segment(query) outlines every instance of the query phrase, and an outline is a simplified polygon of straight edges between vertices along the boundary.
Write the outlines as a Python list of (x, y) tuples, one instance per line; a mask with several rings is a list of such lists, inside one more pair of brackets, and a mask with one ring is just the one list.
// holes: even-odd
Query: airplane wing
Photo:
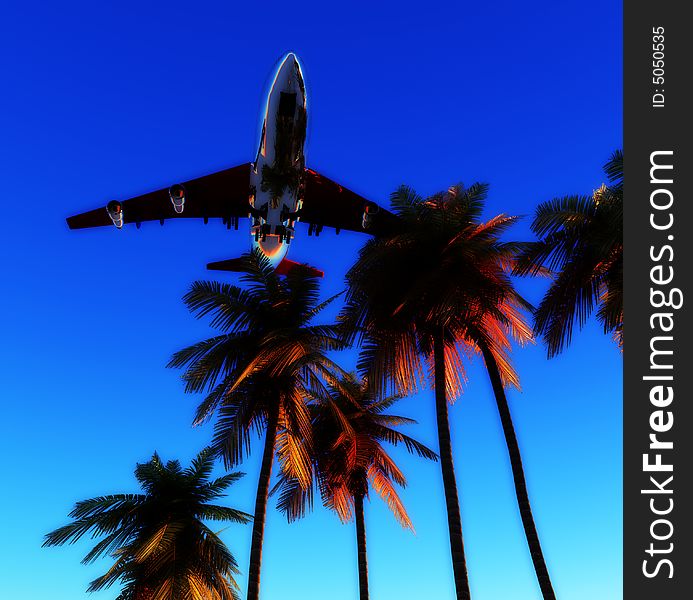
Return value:
[[(138, 223), (156, 220), (162, 221), (172, 218), (222, 218), (229, 226), (240, 217), (248, 217), (248, 209), (250, 162), (173, 186), (179, 189), (181, 184), (183, 192), (177, 191), (184, 198), (177, 198), (179, 206), (175, 208), (169, 192), (174, 188), (165, 188), (117, 203), (123, 223)], [(67, 218), (69, 229), (79, 229), (110, 225), (114, 223), (106, 207), (102, 207)]]
[(338, 230), (344, 229), (378, 236), (387, 233), (396, 223), (397, 217), (390, 212), (311, 169), (307, 169), (303, 205), (300, 220), (313, 226), (317, 232), (325, 226), (334, 228)]

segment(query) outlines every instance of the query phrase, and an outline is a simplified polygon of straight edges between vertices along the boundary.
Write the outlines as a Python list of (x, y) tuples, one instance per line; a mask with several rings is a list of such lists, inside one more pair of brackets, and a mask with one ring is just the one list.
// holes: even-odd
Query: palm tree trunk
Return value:
[(447, 400), (446, 396), (444, 342), (442, 333), (434, 338), (434, 370), (435, 398), (439, 449), (446, 504), (453, 571), (457, 600), (470, 600), (471, 596), (469, 585), (464, 548), (458, 495), (453, 463)]
[(530, 553), (536, 574), (544, 600), (555, 600), (556, 598), (541, 547), (533, 517), (525, 479), (520, 451), (499, 370), (493, 354), (485, 344), (480, 344), (494, 392), (509, 455), (518, 505)]
[(366, 546), (366, 537), (363, 498), (363, 495), (356, 495), (354, 498), (357, 545), (360, 600), (369, 600), (368, 574), (368, 570)]
[(252, 535), (248, 576), (248, 583), (247, 600), (259, 600), (261, 563), (266, 511), (274, 453), (279, 412), (279, 402), (277, 402), (268, 418), (264, 448), (256, 496)]

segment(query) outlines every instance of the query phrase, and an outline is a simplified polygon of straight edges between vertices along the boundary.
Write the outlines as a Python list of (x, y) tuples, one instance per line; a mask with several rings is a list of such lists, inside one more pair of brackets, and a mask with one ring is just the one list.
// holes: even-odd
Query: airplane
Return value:
[[(111, 225), (119, 229), (132, 222), (139, 228), (142, 222), (159, 220), (162, 226), (167, 219), (177, 218), (210, 219), (221, 218), (226, 227), (238, 229), (240, 218), (249, 218), (251, 246), (270, 259), (278, 274), (285, 274), (298, 263), (285, 258), (296, 233), (295, 224), (300, 221), (309, 224), (308, 235), (319, 235), (324, 227), (367, 233), (376, 236), (386, 233), (393, 227), (397, 219), (392, 213), (311, 169), (306, 168), (304, 150), (308, 119), (306, 88), (301, 66), (295, 53), (288, 53), (281, 61), (268, 94), (257, 153), (253, 162), (240, 165), (122, 201), (112, 200), (104, 207), (69, 217), (66, 222), (71, 230)], [(243, 260), (235, 258), (206, 264), (209, 270), (237, 271)], [(324, 276), (322, 271), (308, 267), (315, 275)]]

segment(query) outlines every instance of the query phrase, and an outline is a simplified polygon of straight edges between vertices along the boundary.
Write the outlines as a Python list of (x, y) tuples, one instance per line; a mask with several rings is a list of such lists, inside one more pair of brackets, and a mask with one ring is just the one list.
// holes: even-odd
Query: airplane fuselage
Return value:
[(255, 160), (251, 166), (249, 200), (251, 211), (251, 230), (252, 244), (277, 265), (284, 257), (294, 234), (294, 224), (300, 217), (304, 186), (305, 165), (304, 150), (307, 126), (306, 90), (300, 66), (294, 54), (289, 53), (283, 60), (274, 79), (267, 100), (259, 146)]

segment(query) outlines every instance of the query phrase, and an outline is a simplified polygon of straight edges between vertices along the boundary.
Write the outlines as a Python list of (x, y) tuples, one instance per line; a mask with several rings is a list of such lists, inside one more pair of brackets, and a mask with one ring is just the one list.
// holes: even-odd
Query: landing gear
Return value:
[(293, 227), (293, 224), (301, 217), (302, 213), (302, 209), (299, 209), (294, 212), (289, 211), (285, 204), (280, 214), (280, 218), (283, 223), (287, 223), (288, 221), (289, 226)]
[(278, 225), (275, 229), (275, 233), (279, 238), (280, 243), (290, 244), (291, 240), (294, 235), (294, 231), (293, 227), (282, 225)]

